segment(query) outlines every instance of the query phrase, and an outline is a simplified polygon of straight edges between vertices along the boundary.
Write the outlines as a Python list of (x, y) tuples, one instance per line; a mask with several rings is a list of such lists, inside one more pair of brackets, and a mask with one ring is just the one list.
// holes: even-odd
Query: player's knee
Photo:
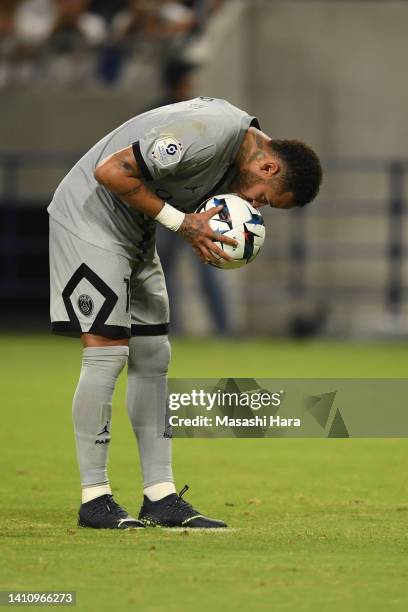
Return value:
[(103, 380), (108, 384), (112, 383), (116, 380), (128, 361), (129, 347), (122, 345), (111, 345), (107, 346), (85, 346), (83, 350), (82, 361), (82, 367), (81, 376), (92, 377)]
[(161, 376), (167, 374), (171, 353), (170, 343), (167, 335), (160, 335), (160, 336), (132, 337), (129, 342), (129, 372), (135, 372), (140, 375), (149, 376)]

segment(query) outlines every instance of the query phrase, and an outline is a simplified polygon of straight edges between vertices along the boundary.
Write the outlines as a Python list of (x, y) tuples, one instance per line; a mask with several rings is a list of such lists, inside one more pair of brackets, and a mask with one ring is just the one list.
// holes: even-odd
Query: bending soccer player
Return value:
[[(227, 527), (224, 522), (204, 516), (176, 493), (171, 462), (171, 434), (166, 428), (167, 373), (170, 356), (168, 336), (169, 312), (165, 282), (155, 246), (155, 227), (158, 222), (188, 241), (203, 263), (229, 257), (213, 241), (235, 244), (232, 239), (214, 234), (207, 221), (221, 209), (199, 214), (193, 212), (200, 203), (212, 195), (233, 191), (258, 206), (265, 205), (281, 208), (306, 205), (316, 196), (321, 180), (321, 167), (316, 154), (302, 142), (271, 139), (261, 131), (257, 120), (222, 99), (199, 98), (156, 109), (131, 119), (103, 138), (76, 164), (59, 185), (49, 208), (50, 230), (51, 322), (54, 333), (81, 337), (84, 348), (81, 373), (73, 402), (73, 418), (82, 490), (79, 524), (86, 527), (123, 529), (159, 525), (172, 527), (209, 528)], [(132, 517), (113, 500), (107, 472), (108, 450), (111, 437), (112, 396), (118, 376), (128, 363), (127, 407), (129, 416), (138, 444), (144, 487), (144, 498), (138, 519)]]

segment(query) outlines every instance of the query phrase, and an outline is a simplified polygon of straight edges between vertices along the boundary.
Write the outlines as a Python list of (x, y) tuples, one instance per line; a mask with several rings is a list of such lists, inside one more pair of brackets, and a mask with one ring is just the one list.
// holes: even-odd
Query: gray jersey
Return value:
[(131, 207), (97, 183), (94, 177), (94, 169), (108, 155), (131, 145), (147, 186), (159, 197), (182, 211), (191, 212), (206, 198), (226, 190), (234, 173), (234, 161), (247, 130), (251, 124), (258, 126), (256, 119), (224, 100), (200, 97), (195, 99), (162, 107), (134, 117), (106, 136), (81, 158), (58, 186), (48, 210), (49, 214), (67, 229), (83, 240), (107, 250), (140, 260), (149, 259), (153, 256), (155, 221)]

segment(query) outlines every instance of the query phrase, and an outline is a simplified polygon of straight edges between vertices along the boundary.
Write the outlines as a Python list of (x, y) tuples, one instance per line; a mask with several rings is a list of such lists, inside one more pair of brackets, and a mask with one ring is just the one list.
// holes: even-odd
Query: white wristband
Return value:
[(157, 221), (167, 228), (175, 232), (179, 229), (183, 222), (185, 217), (185, 213), (183, 213), (167, 203), (166, 202), (161, 210), (155, 218), (156, 222)]

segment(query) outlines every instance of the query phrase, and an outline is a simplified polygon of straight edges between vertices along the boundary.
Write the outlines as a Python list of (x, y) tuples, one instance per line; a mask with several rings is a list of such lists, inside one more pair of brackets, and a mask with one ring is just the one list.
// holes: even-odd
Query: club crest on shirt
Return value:
[(164, 136), (157, 139), (153, 145), (152, 156), (159, 165), (165, 167), (180, 161), (183, 147), (182, 144), (172, 137), (166, 137)]
[(94, 308), (94, 304), (92, 299), (89, 295), (83, 294), (81, 294), (78, 299), (78, 307), (82, 314), (86, 316), (91, 316), (93, 312)]

